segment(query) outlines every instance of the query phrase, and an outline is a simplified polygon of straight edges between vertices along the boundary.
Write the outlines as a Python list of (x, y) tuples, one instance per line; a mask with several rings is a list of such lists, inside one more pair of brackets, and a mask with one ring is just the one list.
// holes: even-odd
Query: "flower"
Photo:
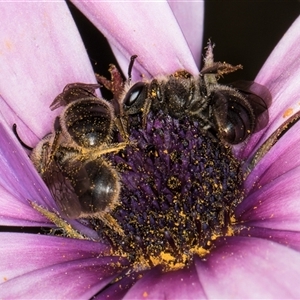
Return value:
[[(274, 145), (253, 168), (244, 183), (245, 196), (234, 212), (239, 234), (217, 238), (215, 246), (203, 259), (196, 255), (190, 267), (171, 272), (162, 272), (159, 266), (149, 269), (132, 269), (127, 258), (109, 254), (111, 250), (107, 244), (97, 241), (97, 233), (76, 220), (71, 222), (72, 226), (93, 240), (80, 240), (63, 237), (23, 233), (1, 232), (0, 259), (1, 286), (0, 292), (1, 298), (88, 298), (94, 297), (128, 298), (235, 298), (300, 297), (296, 286), (300, 261), (299, 248), (298, 177), (298, 165), (297, 130), (300, 125), (296, 123)], [(96, 83), (86, 55), (65, 4), (61, 2), (36, 4), (18, 3), (1, 4), (1, 69), (0, 76), (1, 100), (0, 171), (1, 205), (0, 224), (6, 226), (54, 226), (51, 222), (30, 205), (28, 200), (37, 202), (50, 210), (55, 209), (56, 205), (49, 192), (11, 131), (12, 122), (18, 124), (20, 134), (27, 144), (34, 144), (50, 131), (56, 111), (52, 112), (47, 107), (67, 83), (74, 82)], [(97, 3), (76, 3), (108, 37), (123, 69), (127, 70), (128, 58), (132, 53), (140, 53), (133, 76), (135, 80), (140, 73), (153, 77), (162, 72), (167, 74), (183, 67), (193, 74), (197, 74), (197, 67), (179, 31), (172, 13), (167, 4), (129, 3)], [(251, 159), (259, 147), (287, 119), (289, 114), (297, 111), (299, 89), (296, 83), (299, 77), (297, 65), (300, 56), (298, 51), (300, 19), (298, 18), (275, 49), (255, 80), (268, 87), (273, 97), (273, 103), (270, 109), (270, 121), (267, 127), (251, 137), (244, 148), (238, 147), (234, 149), (236, 156), (244, 160), (244, 166), (251, 166)], [(164, 36), (161, 25), (156, 31), (162, 31), (155, 39), (144, 38), (148, 25), (133, 16), (141, 12), (144, 19), (157, 18), (155, 24), (174, 24), (172, 31)], [(175, 1), (171, 5), (177, 19), (180, 20), (180, 11)], [(120, 39), (120, 31), (127, 38)], [(44, 66), (50, 76), (45, 77)], [(163, 63), (152, 63), (159, 58)], [(48, 101), (46, 106), (41, 105), (41, 101)], [(32, 65), (32, 56), (37, 62)], [(18, 16), (18, 22), (11, 21)], [(195, 49), (194, 55), (199, 57)]]

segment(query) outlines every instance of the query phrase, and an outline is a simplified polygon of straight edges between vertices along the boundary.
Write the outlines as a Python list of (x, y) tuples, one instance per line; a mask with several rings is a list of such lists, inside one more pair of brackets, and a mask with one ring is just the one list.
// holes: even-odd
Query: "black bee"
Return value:
[[(268, 108), (271, 102), (271, 96), (267, 88), (257, 83), (249, 81), (239, 81), (230, 85), (222, 85), (218, 83), (218, 78), (223, 75), (235, 71), (242, 67), (219, 62), (214, 62), (212, 50), (213, 46), (209, 43), (203, 67), (199, 75), (195, 76), (184, 70), (177, 71), (173, 74), (131, 84), (131, 71), (136, 55), (132, 57), (128, 72), (128, 80), (124, 81), (120, 73), (115, 66), (110, 65), (111, 80), (95, 74), (99, 84), (74, 83), (67, 85), (62, 93), (56, 97), (50, 107), (52, 110), (64, 105), (63, 111), (55, 120), (52, 132), (43, 139), (39, 143), (33, 150), (30, 156), (37, 170), (47, 185), (63, 215), (69, 218), (99, 218), (108, 226), (123, 234), (122, 230), (113, 218), (110, 213), (119, 203), (119, 197), (121, 188), (119, 175), (115, 169), (104, 159), (103, 155), (111, 152), (118, 152), (129, 144), (129, 120), (136, 115), (142, 115), (142, 126), (146, 124), (148, 112), (161, 110), (175, 118), (190, 117), (198, 121), (202, 129), (208, 131), (217, 139), (230, 144), (237, 144), (243, 142), (253, 133), (265, 127), (268, 122)], [(113, 92), (113, 98), (109, 101), (95, 96), (95, 90), (100, 87), (99, 83)], [(124, 142), (112, 142), (112, 133), (116, 129)]]
[(51, 106), (53, 110), (60, 106), (66, 106), (60, 115), (55, 119), (53, 132), (40, 141), (31, 153), (30, 158), (51, 192), (62, 214), (70, 219), (83, 218), (99, 218), (107, 225), (122, 233), (121, 229), (109, 213), (119, 203), (120, 185), (120, 178), (115, 169), (103, 158), (103, 154), (118, 151), (126, 146), (128, 142), (114, 143), (110, 141), (115, 119), (114, 108), (109, 102), (95, 96), (94, 91), (100, 85), (91, 85), (79, 83), (74, 83), (66, 86), (63, 92), (54, 101)]
[[(162, 76), (146, 81), (137, 82), (128, 88), (120, 96), (119, 100), (122, 104), (124, 113), (130, 115), (143, 113), (143, 126), (146, 122), (147, 114), (151, 111), (156, 111), (161, 110), (173, 117), (178, 118), (189, 116), (198, 120), (200, 125), (204, 130), (208, 130), (225, 143), (234, 144), (238, 144), (246, 140), (251, 134), (260, 130), (266, 126), (268, 122), (268, 108), (271, 103), (271, 96), (269, 90), (264, 86), (251, 81), (239, 81), (229, 85), (222, 85), (218, 83), (219, 76), (241, 69), (241, 65), (233, 66), (226, 63), (214, 62), (212, 51), (213, 47), (209, 42), (204, 62), (204, 66), (198, 76), (194, 76), (185, 70), (181, 70), (167, 76)], [(103, 77), (99, 76), (98, 81), (103, 84), (104, 82)], [(104, 85), (108, 88), (107, 82)]]

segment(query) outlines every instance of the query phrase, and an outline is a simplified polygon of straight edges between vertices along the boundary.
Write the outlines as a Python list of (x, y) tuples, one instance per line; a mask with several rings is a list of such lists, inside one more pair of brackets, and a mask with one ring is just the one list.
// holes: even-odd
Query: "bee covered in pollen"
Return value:
[(99, 218), (108, 226), (113, 227), (122, 232), (109, 213), (119, 203), (120, 185), (120, 179), (116, 170), (103, 158), (104, 154), (121, 150), (127, 145), (127, 141), (116, 143), (111, 143), (111, 134), (114, 127), (115, 114), (113, 106), (107, 101), (95, 96), (94, 91), (100, 85), (94, 84), (75, 83), (67, 85), (62, 93), (56, 97), (51, 106), (52, 110), (60, 106), (65, 106), (60, 115), (55, 119), (53, 132), (44, 137), (33, 150), (30, 157), (35, 167), (45, 182), (54, 198), (62, 214), (70, 219), (85, 218)]
[[(213, 46), (209, 41), (203, 67), (198, 76), (194, 76), (185, 70), (180, 70), (170, 75), (157, 77), (147, 81), (139, 81), (128, 87), (122, 96), (123, 109), (128, 115), (143, 114), (143, 126), (145, 126), (147, 116), (150, 111), (157, 111), (161, 110), (175, 118), (180, 118), (189, 116), (197, 120), (203, 129), (222, 141), (229, 144), (238, 144), (246, 140), (251, 134), (260, 130), (266, 126), (268, 122), (268, 108), (271, 103), (271, 96), (269, 90), (264, 86), (252, 81), (239, 81), (226, 86), (218, 83), (219, 77), (242, 68), (241, 65), (234, 66), (223, 62), (214, 62), (213, 53)], [(99, 83), (104, 83), (103, 77), (98, 78)]]

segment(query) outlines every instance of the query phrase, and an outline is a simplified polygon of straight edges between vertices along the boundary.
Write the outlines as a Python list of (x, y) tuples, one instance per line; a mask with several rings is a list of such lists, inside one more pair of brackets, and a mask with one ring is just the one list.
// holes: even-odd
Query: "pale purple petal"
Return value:
[(81, 82), (94, 83), (95, 81), (88, 57), (66, 3), (62, 2), (28, 2), (0, 3), (0, 15), (1, 19), (0, 26), (0, 63), (1, 67), (0, 78), (0, 94), (10, 108), (7, 112), (1, 104), (0, 108), (7, 121), (11, 121), (12, 117), (6, 115), (13, 113), (19, 116), (23, 121), (20, 125), (20, 132), (25, 136), (28, 129), (22, 125), (25, 124), (40, 138), (50, 131), (52, 121), (57, 112), (51, 112), (49, 106), (53, 100), (62, 90), (67, 83), (74, 82)]
[(99, 243), (48, 236), (24, 234), (0, 233), (1, 242), (0, 249), (0, 276), (1, 280), (0, 293), (0, 298), (28, 298), (35, 299), (39, 298), (48, 299), (53, 298), (57, 299), (68, 298), (90, 298), (114, 278), (120, 271), (120, 259), (117, 257), (103, 256), (103, 251), (109, 250)]
[(244, 187), (247, 193), (255, 191), (263, 186), (268, 183), (281, 176), (289, 176), (288, 172), (300, 166), (300, 146), (299, 139), (300, 123), (298, 122), (287, 131), (278, 141), (265, 155), (263, 158), (249, 175), (244, 183)]
[(1, 122), (4, 122), (11, 125), (13, 124), (17, 124), (18, 130), (22, 135), (22, 140), (28, 145), (36, 145), (39, 140), (40, 140), (32, 130), (24, 122), (21, 116), (17, 115), (10, 105), (6, 102), (4, 98), (0, 96), (0, 114)]
[(168, 0), (168, 2), (173, 12), (186, 40), (191, 51), (195, 62), (199, 69), (202, 62), (201, 58), (202, 48), (203, 31), (204, 15), (204, 1), (198, 1), (192, 2), (188, 0), (184, 1)]
[(48, 220), (30, 206), (29, 203), (25, 203), (21, 202), (19, 198), (15, 197), (12, 193), (8, 192), (2, 185), (0, 189), (1, 196), (0, 197), (1, 212), (0, 213), (0, 225), (11, 226), (51, 226), (50, 220)]
[(4, 299), (90, 299), (95, 294), (111, 282), (116, 276), (112, 267), (108, 267), (109, 263), (117, 263), (117, 260), (113, 260), (109, 258), (104, 258), (102, 257), (97, 259), (85, 259), (68, 263), (62, 263), (23, 275), (6, 282), (1, 285), (2, 291), (0, 291), (0, 296)]
[(129, 269), (126, 269), (124, 273), (130, 274), (126, 276), (119, 276), (119, 280), (117, 284), (106, 287), (103, 291), (93, 298), (93, 299), (97, 300), (108, 299), (123, 299), (126, 294), (131, 287), (144, 276), (145, 273), (149, 272), (149, 270), (145, 270), (136, 272)]
[[(29, 200), (37, 203), (46, 209), (57, 212), (58, 210), (57, 205), (50, 194), (48, 189), (20, 144), (16, 139), (11, 129), (7, 125), (0, 115), (0, 159), (1, 163), (0, 174), (0, 225), (21, 226), (54, 226), (49, 221), (38, 212), (31, 207)], [(72, 220), (68, 220), (73, 226), (82, 233), (97, 240), (98, 236), (96, 232), (82, 225), (78, 221)]]
[(275, 179), (246, 197), (236, 210), (236, 216), (240, 222), (241, 220), (245, 226), (255, 226), (266, 227), (276, 229), (300, 231), (300, 191), (299, 187), (300, 177), (300, 167), (298, 167)]
[(238, 233), (241, 236), (252, 237), (256, 237), (274, 241), (283, 245), (294, 249), (300, 252), (300, 232), (298, 231), (280, 230), (270, 228), (254, 227), (248, 227)]
[(205, 294), (199, 280), (197, 272), (193, 265), (188, 268), (172, 272), (163, 273), (159, 268), (155, 268), (146, 273), (128, 292), (123, 299), (192, 299), (206, 299)]
[(276, 229), (300, 231), (300, 191), (299, 187), (300, 173), (300, 152), (298, 136), (299, 136), (300, 124), (297, 123), (288, 131), (279, 140), (268, 152), (249, 175), (244, 184), (246, 192), (246, 196), (242, 203), (237, 208), (235, 212), (237, 219), (247, 226), (258, 226)]
[[(96, 242), (59, 237), (55, 236), (18, 233), (5, 233), (0, 233), (1, 238), (0, 251), (1, 255), (0, 266), (1, 279), (5, 278), (9, 280), (15, 277), (25, 274), (34, 270), (65, 262), (87, 258), (96, 258), (102, 253), (109, 250), (106, 245)], [(15, 264), (15, 268), (10, 268), (11, 264)], [(32, 253), (36, 253), (38, 255), (32, 255)]]
[(109, 42), (123, 54), (123, 59), (127, 57), (127, 67), (124, 62), (120, 64), (126, 75), (130, 57), (135, 54), (138, 55), (135, 65), (134, 79), (140, 79), (141, 74), (152, 77), (161, 74), (171, 73), (179, 69), (185, 69), (194, 74), (199, 72), (192, 55), (174, 15), (168, 3), (166, 2), (105, 2), (73, 2), (107, 38)]
[(216, 249), (203, 261), (196, 259), (196, 263), (200, 280), (207, 297), (213, 299), (269, 299), (300, 298), (300, 289), (297, 288), (299, 282), (300, 270), (300, 253), (285, 246), (269, 241), (263, 239), (246, 237), (227, 237), (224, 241), (217, 245)]
[(0, 215), (0, 225), (21, 225), (25, 226), (44, 225), (49, 222), (30, 206), (28, 200), (35, 201), (48, 207), (56, 207), (56, 205), (43, 181), (35, 169), (28, 156), (22, 148), (22, 147), (13, 134), (12, 129), (7, 126), (4, 120), (0, 118), (0, 159), (1, 163), (0, 174), (0, 204), (1, 208)]
[(262, 68), (255, 80), (257, 82), (267, 87), (271, 92), (273, 99), (272, 105), (269, 110), (270, 120), (269, 125), (264, 129), (251, 137), (246, 147), (239, 155), (241, 158), (246, 158), (260, 145), (266, 140), (269, 135), (273, 132), (293, 113), (297, 112), (300, 108), (299, 104), (300, 94), (300, 87), (299, 83), (300, 79), (300, 50), (299, 46), (300, 42), (300, 16), (289, 29), (275, 48)]

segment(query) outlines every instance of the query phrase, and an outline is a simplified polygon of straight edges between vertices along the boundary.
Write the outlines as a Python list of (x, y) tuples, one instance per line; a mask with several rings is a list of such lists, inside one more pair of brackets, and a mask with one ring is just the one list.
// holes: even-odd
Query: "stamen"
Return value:
[(234, 209), (244, 196), (241, 190), (242, 178), (240, 164), (231, 153), (231, 148), (212, 138), (200, 129), (197, 123), (186, 118), (178, 120), (162, 113), (155, 114), (151, 112), (148, 116), (146, 129), (137, 128), (132, 130), (130, 138), (136, 141), (136, 145), (127, 147), (116, 154), (108, 154), (108, 159), (120, 173), (122, 185), (120, 203), (111, 214), (126, 234), (122, 237), (115, 231), (99, 221), (93, 221), (103, 239), (111, 244), (114, 254), (125, 256), (130, 260), (136, 269), (146, 269), (160, 264), (165, 271), (180, 269), (190, 264), (194, 255), (205, 256), (214, 246), (214, 240), (220, 236), (232, 235), (231, 223), (234, 218)]

